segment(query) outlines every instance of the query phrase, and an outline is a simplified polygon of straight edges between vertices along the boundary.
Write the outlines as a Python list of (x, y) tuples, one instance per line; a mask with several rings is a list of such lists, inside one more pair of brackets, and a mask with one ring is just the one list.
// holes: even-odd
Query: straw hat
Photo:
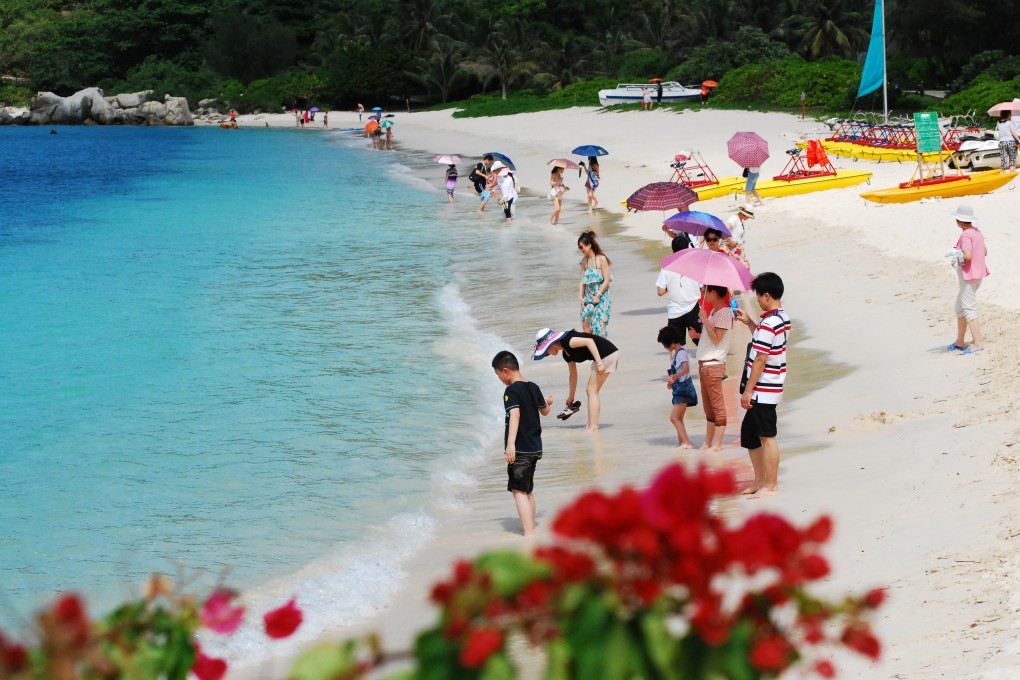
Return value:
[(975, 219), (973, 208), (969, 205), (964, 204), (959, 206), (955, 212), (949, 215), (958, 221), (969, 223), (973, 223)]
[(738, 209), (738, 214), (748, 219), (754, 219), (755, 215), (754, 209), (750, 205), (741, 205)]

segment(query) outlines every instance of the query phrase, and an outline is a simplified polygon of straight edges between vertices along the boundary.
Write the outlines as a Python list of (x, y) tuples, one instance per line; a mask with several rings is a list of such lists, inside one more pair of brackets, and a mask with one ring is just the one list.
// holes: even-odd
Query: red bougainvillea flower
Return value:
[(303, 620), (303, 614), (296, 604), (296, 598), (293, 598), (283, 606), (264, 614), (265, 633), (271, 638), (276, 639), (287, 638), (295, 632)]
[(230, 635), (236, 630), (243, 620), (245, 610), (243, 606), (232, 606), (232, 602), (236, 595), (233, 591), (221, 589), (214, 592), (204, 603), (200, 612), (200, 620), (205, 627), (224, 635)]
[(749, 657), (751, 664), (761, 671), (769, 672), (785, 670), (791, 662), (793, 649), (787, 639), (780, 635), (772, 634), (757, 641), (750, 650)]
[(824, 678), (832, 678), (836, 677), (836, 669), (833, 663), (828, 660), (818, 660), (814, 665), (814, 671), (820, 676)]
[(82, 600), (75, 594), (65, 594), (55, 602), (51, 612), (54, 622), (64, 635), (69, 643), (75, 646), (82, 646), (88, 641), (90, 626)]
[(190, 671), (200, 680), (221, 680), (225, 675), (228, 667), (226, 661), (219, 659), (209, 657), (204, 654), (197, 643), (195, 644), (196, 658)]
[(459, 655), (460, 664), (465, 668), (474, 669), (480, 668), (488, 659), (502, 647), (503, 641), (502, 633), (498, 630), (484, 628), (473, 630), (469, 635)]
[(9, 643), (0, 633), (0, 677), (8, 677), (22, 670), (27, 662), (27, 653), (25, 648), (18, 644)]
[(880, 643), (876, 637), (872, 634), (869, 627), (865, 624), (860, 624), (847, 628), (844, 632), (841, 638), (842, 642), (849, 648), (873, 660), (877, 660), (880, 655)]
[(867, 608), (876, 609), (886, 600), (886, 589), (878, 588), (870, 591), (864, 596), (864, 603)]

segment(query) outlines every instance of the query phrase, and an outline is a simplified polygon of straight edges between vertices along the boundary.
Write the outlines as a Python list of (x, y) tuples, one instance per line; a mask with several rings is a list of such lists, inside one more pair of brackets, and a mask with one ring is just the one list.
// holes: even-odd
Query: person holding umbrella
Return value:
[(557, 226), (562, 206), (562, 200), (565, 194), (570, 188), (563, 183), (563, 175), (564, 169), (559, 166), (553, 166), (550, 175), (550, 190), (547, 197), (553, 202), (553, 211), (549, 219), (549, 225)]
[(585, 185), (588, 203), (587, 214), (593, 214), (594, 209), (598, 208), (599, 202), (595, 195), (595, 191), (599, 185), (600, 181), (600, 167), (596, 156), (589, 156), (587, 167), (583, 161), (579, 163), (580, 169), (587, 175)]

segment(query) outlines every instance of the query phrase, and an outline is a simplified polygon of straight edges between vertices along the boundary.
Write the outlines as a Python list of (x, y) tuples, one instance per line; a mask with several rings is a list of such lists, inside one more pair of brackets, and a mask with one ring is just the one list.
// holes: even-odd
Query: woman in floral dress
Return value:
[(584, 256), (580, 262), (581, 274), (579, 288), (579, 296), (581, 303), (581, 311), (580, 315), (583, 331), (607, 338), (607, 327), (610, 319), (611, 303), (609, 288), (611, 281), (611, 262), (601, 249), (593, 231), (585, 231), (578, 239), (578, 248)]

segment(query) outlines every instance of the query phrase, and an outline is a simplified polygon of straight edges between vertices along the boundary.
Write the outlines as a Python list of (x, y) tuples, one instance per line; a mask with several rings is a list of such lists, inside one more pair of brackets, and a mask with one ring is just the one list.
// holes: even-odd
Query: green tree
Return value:
[(805, 6), (805, 13), (791, 16), (783, 22), (783, 26), (789, 26), (792, 34), (800, 37), (797, 48), (804, 57), (815, 59), (830, 55), (837, 55), (846, 58), (854, 56), (859, 49), (866, 48), (870, 35), (870, 17), (852, 8), (847, 0), (817, 0), (812, 5)]
[(203, 48), (211, 68), (222, 74), (248, 83), (262, 77), (271, 76), (288, 68), (293, 64), (297, 51), (296, 39), (293, 31), (280, 25), (268, 23), (244, 13), (235, 7), (213, 16), (213, 33)]

